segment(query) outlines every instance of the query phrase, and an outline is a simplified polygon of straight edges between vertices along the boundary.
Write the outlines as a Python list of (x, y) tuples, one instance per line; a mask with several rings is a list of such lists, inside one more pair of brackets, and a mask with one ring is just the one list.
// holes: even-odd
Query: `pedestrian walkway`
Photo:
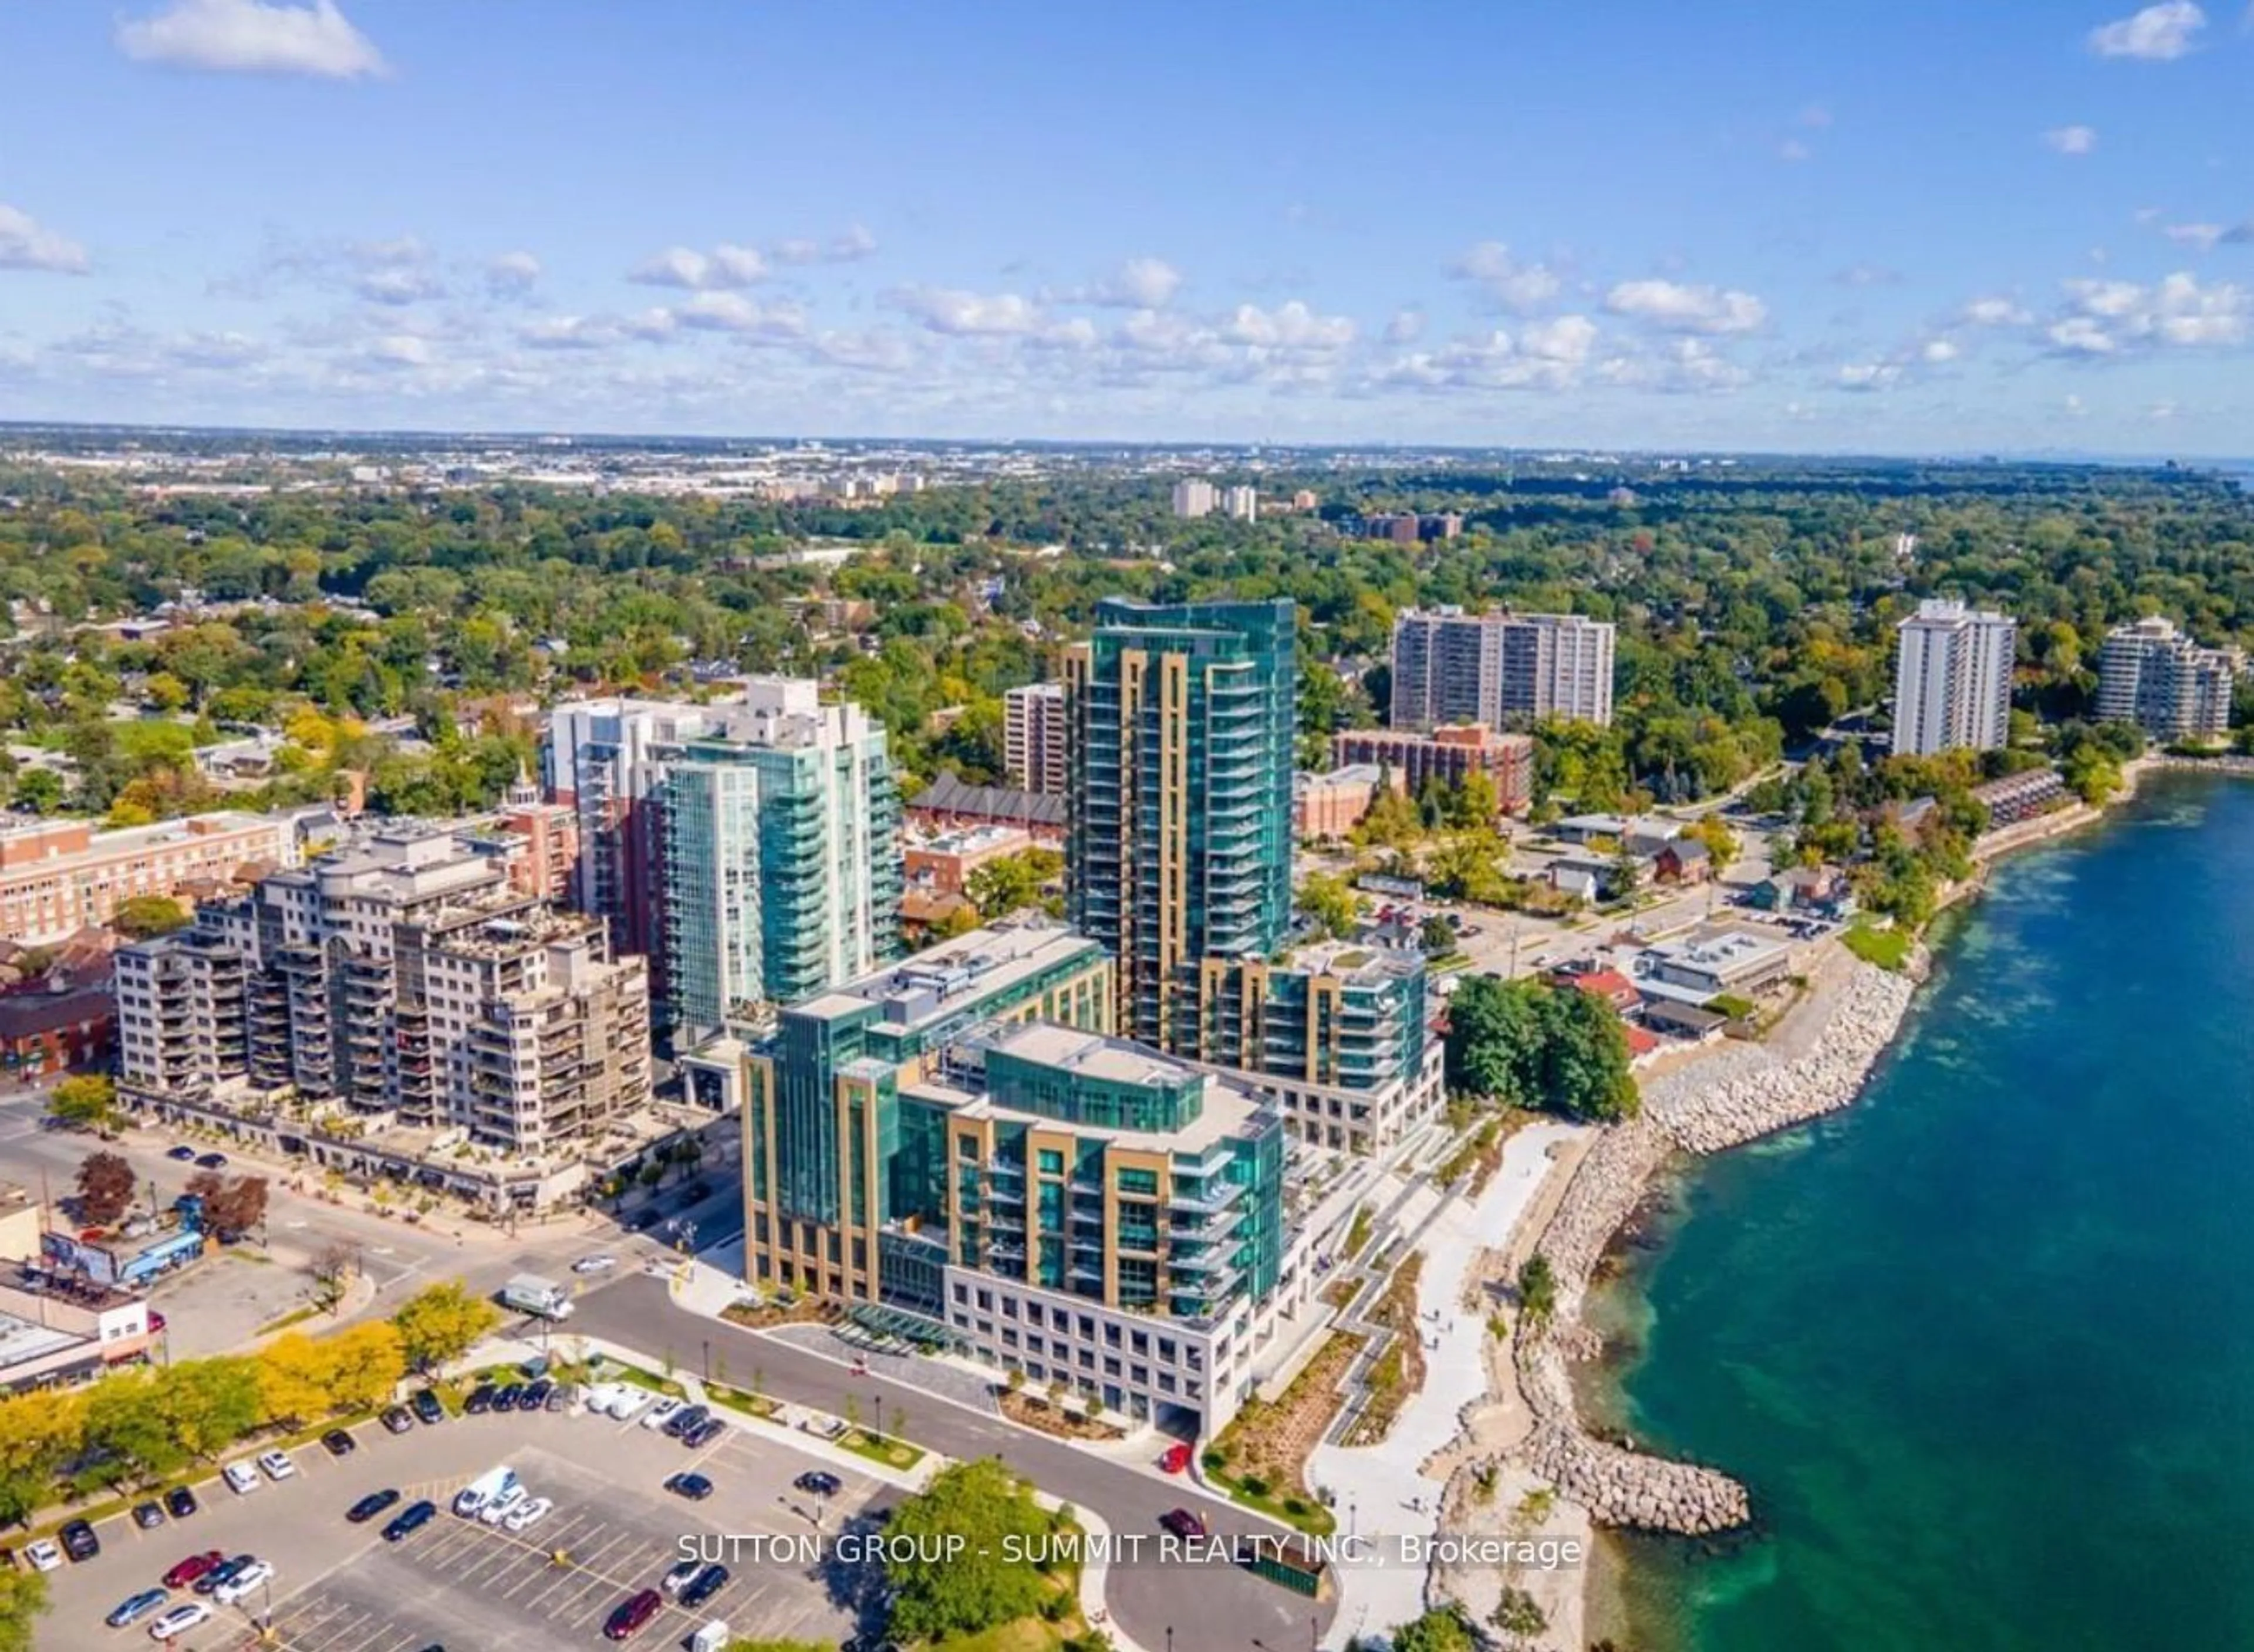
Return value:
[[(1320, 1446), (1308, 1464), (1312, 1481), (1331, 1494), (1348, 1534), (1382, 1539), (1434, 1530), (1446, 1482), (1424, 1471), (1428, 1461), (1458, 1438), (1463, 1411), (1487, 1394), (1486, 1316), (1461, 1307), (1466, 1282), (1481, 1250), (1502, 1248), (1530, 1207), (1550, 1165), (1550, 1149), (1573, 1137), (1577, 1127), (1544, 1123), (1520, 1130), (1506, 1144), (1500, 1166), (1475, 1204), (1452, 1199), (1431, 1215), (1416, 1243), (1426, 1259), (1418, 1280), (1417, 1330), (1425, 1344), (1424, 1385), (1397, 1415), (1383, 1443), (1368, 1446)], [(1332, 1644), (1342, 1645), (1354, 1631), (1380, 1632), (1413, 1619), (1424, 1610), (1425, 1577), (1416, 1568), (1387, 1566), (1348, 1568), (1342, 1574), (1347, 1596), (1334, 1625)]]

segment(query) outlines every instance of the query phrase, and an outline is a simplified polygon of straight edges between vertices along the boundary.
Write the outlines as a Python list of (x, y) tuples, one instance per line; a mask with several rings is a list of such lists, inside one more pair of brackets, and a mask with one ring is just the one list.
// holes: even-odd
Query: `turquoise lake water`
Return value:
[(2113, 822), (2001, 865), (1988, 892), (1939, 942), (1936, 976), (1863, 1101), (1844, 1116), (1701, 1166), (1682, 1186), (1657, 1249), (1605, 1306), (1642, 1344), (1620, 1371), (1620, 1418), (1637, 1438), (1726, 1468), (1748, 1482), (1764, 1526), (1760, 1536), (1719, 1558), (1641, 1539), (1630, 1545), (1630, 1643), (1723, 1652), (1978, 1652), (1986, 1648), (2254, 1648), (2254, 782), (2163, 776)]

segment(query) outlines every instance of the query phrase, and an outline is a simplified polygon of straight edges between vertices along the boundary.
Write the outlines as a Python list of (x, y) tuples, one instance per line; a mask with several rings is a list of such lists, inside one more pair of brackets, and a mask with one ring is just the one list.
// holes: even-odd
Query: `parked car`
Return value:
[(663, 1603), (662, 1598), (655, 1589), (644, 1589), (620, 1604), (606, 1620), (604, 1630), (606, 1639), (614, 1642), (624, 1642), (648, 1624), (658, 1613)]
[(166, 1493), (164, 1499), (167, 1513), (176, 1521), (189, 1517), (199, 1512), (200, 1505), (192, 1489), (184, 1486), (176, 1488)]
[(662, 1432), (676, 1438), (680, 1438), (706, 1420), (710, 1415), (710, 1410), (703, 1405), (692, 1404), (676, 1412), (664, 1424)]
[(384, 1488), (365, 1495), (348, 1508), (346, 1517), (349, 1522), (356, 1524), (365, 1523), (395, 1505), (400, 1501), (402, 1494), (396, 1488)]
[(160, 1581), (166, 1588), (182, 1588), (189, 1586), (222, 1563), (225, 1558), (224, 1552), (216, 1549), (187, 1555), (163, 1574)]
[(212, 1616), (211, 1607), (200, 1601), (188, 1601), (171, 1609), (150, 1623), (148, 1633), (152, 1640), (168, 1642), (207, 1621)]
[(1187, 1442), (1176, 1442), (1166, 1450), (1159, 1462), (1162, 1472), (1171, 1474), (1179, 1474), (1186, 1471), (1191, 1461), (1192, 1447)]
[(517, 1401), (517, 1409), (526, 1411), (536, 1411), (541, 1410), (556, 1388), (552, 1380), (543, 1377), (531, 1382)]
[(394, 1434), (405, 1433), (414, 1426), (414, 1418), (405, 1408), (395, 1405), (385, 1410), (382, 1415), (382, 1426)]
[(125, 1628), (163, 1606), (170, 1598), (170, 1591), (164, 1588), (153, 1588), (141, 1591), (128, 1597), (108, 1614), (103, 1621), (111, 1628)]
[(167, 1158), (177, 1162), (192, 1162), (197, 1157), (196, 1151), (193, 1147), (185, 1144), (175, 1146), (168, 1151)]
[(278, 1482), (294, 1476), (297, 1471), (294, 1462), (286, 1452), (279, 1450), (272, 1450), (261, 1454), (256, 1460), (258, 1466), (270, 1480)]
[(637, 1233), (646, 1233), (654, 1227), (663, 1219), (661, 1212), (655, 1207), (642, 1209), (628, 1224), (631, 1230)]
[(131, 1516), (136, 1527), (144, 1530), (152, 1530), (165, 1523), (165, 1515), (160, 1504), (151, 1500), (136, 1505), (131, 1510)]
[(1206, 1523), (1200, 1516), (1186, 1508), (1176, 1508), (1161, 1516), (1158, 1522), (1164, 1530), (1176, 1536), (1186, 1540), (1202, 1539), (1208, 1534)]
[(480, 1383), (469, 1395), (464, 1404), (465, 1414), (480, 1415), (493, 1410), (496, 1390), (491, 1383)]
[(225, 1167), (229, 1162), (226, 1154), (216, 1152), (208, 1152), (195, 1158), (193, 1161), (200, 1168), (216, 1170)]
[(276, 1575), (276, 1568), (269, 1561), (255, 1560), (214, 1589), (212, 1598), (222, 1605), (231, 1605), (244, 1599), (270, 1582)]
[(530, 1499), (531, 1494), (522, 1483), (506, 1487), (499, 1494), (489, 1500), (479, 1512), (477, 1516), (484, 1524), (498, 1525), (508, 1514)]
[(670, 1422), (684, 1410), (684, 1402), (676, 1398), (661, 1396), (641, 1418), (641, 1427), (653, 1430), (669, 1430)]
[(44, 1572), (55, 1570), (62, 1564), (63, 1557), (59, 1544), (51, 1539), (38, 1539), (27, 1545), (24, 1555), (34, 1570)]
[(382, 1530), (382, 1536), (386, 1542), (396, 1544), (425, 1525), (436, 1516), (437, 1506), (429, 1500), (421, 1500), (410, 1505), (392, 1520)]
[(247, 1495), (257, 1489), (261, 1482), (256, 1469), (250, 1464), (239, 1462), (226, 1466), (222, 1472), (222, 1478), (229, 1488), (239, 1495)]
[(417, 1419), (426, 1425), (436, 1424), (444, 1420), (445, 1414), (443, 1404), (433, 1389), (424, 1388), (416, 1390), (410, 1399), (410, 1407)]
[(503, 1385), (494, 1392), (492, 1401), (493, 1410), (497, 1412), (506, 1412), (514, 1410), (524, 1390), (524, 1385), (515, 1382), (509, 1382)]
[(527, 1499), (508, 1512), (501, 1521), (504, 1529), (512, 1533), (521, 1533), (539, 1522), (552, 1511), (554, 1505), (552, 1499), (544, 1496)]
[(357, 1442), (348, 1432), (335, 1428), (321, 1436), (320, 1445), (332, 1457), (341, 1458), (349, 1455), (357, 1449)]
[(679, 1594), (677, 1604), (686, 1609), (696, 1608), (711, 1600), (730, 1580), (732, 1574), (726, 1566), (714, 1563), (704, 1567)]
[(74, 1519), (63, 1526), (57, 1534), (65, 1553), (74, 1564), (90, 1560), (101, 1552), (101, 1543), (92, 1525), (85, 1519)]
[(652, 1397), (648, 1391), (631, 1383), (621, 1383), (608, 1409), (609, 1415), (620, 1420), (630, 1420), (638, 1415), (650, 1404)]
[(594, 1255), (581, 1258), (572, 1264), (572, 1270), (577, 1274), (590, 1275), (606, 1271), (617, 1266), (617, 1257), (606, 1253)]
[(703, 1421), (683, 1432), (680, 1438), (686, 1447), (692, 1449), (701, 1449), (717, 1440), (725, 1430), (726, 1425), (723, 1420), (716, 1417), (709, 1417)]
[(244, 1570), (256, 1564), (256, 1557), (247, 1552), (224, 1559), (195, 1579), (193, 1586), (194, 1592), (200, 1595), (210, 1595)]
[(570, 1396), (569, 1391), (559, 1384), (546, 1397), (542, 1409), (549, 1413), (560, 1413), (568, 1410)]
[(705, 1476), (694, 1473), (681, 1473), (669, 1477), (664, 1483), (664, 1488), (684, 1498), (693, 1501), (702, 1501), (711, 1496), (713, 1483)]
[(688, 1558), (677, 1562), (661, 1578), (659, 1586), (665, 1594), (675, 1595), (683, 1589), (701, 1572), (704, 1563), (698, 1559)]
[(826, 1471), (810, 1470), (800, 1474), (794, 1481), (794, 1488), (808, 1494), (826, 1498), (838, 1495), (843, 1488), (839, 1476)]

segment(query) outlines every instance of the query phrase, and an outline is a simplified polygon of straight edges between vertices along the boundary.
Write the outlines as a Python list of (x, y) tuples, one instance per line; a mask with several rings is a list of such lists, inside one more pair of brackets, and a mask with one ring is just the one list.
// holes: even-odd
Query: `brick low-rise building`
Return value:
[(1340, 731), (1333, 736), (1333, 759), (1339, 765), (1377, 764), (1390, 770), (1413, 796), (1434, 781), (1459, 788), (1472, 773), (1485, 774), (1494, 786), (1501, 811), (1507, 815), (1523, 813), (1531, 802), (1534, 758), (1533, 740), (1527, 734), (1498, 732), (1481, 723), (1438, 726), (1427, 733), (1402, 729), (1359, 729)]
[(298, 856), (294, 824), (285, 817), (219, 812), (136, 827), (102, 830), (87, 820), (54, 820), (0, 831), (0, 938), (36, 942), (59, 940), (90, 926), (107, 925), (120, 903), (136, 896), (174, 897), (192, 880), (232, 878), (247, 863), (270, 868), (293, 864)]

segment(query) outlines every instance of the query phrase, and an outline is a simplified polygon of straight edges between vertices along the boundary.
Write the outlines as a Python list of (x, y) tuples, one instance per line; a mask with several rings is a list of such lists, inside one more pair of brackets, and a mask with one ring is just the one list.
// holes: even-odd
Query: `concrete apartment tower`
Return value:
[(1396, 729), (1419, 731), (1450, 724), (1482, 723), (1492, 728), (1517, 728), (1550, 716), (1604, 725), (1612, 721), (1615, 629), (1612, 624), (1578, 615), (1494, 613), (1472, 615), (1453, 608), (1407, 611), (1397, 616), (1393, 642), (1390, 723)]
[(1971, 610), (1957, 600), (1929, 598), (1900, 625), (1892, 750), (1897, 754), (1928, 755), (1952, 748), (1993, 749), (2007, 745), (2016, 634), (2016, 620), (1996, 612)]
[(2134, 722), (2155, 740), (2214, 739), (2228, 736), (2234, 688), (2247, 667), (2240, 649), (2202, 648), (2164, 617), (2150, 617), (2109, 632), (2101, 652), (2097, 713), (2102, 720)]
[(1060, 682), (1038, 682), (1009, 689), (1004, 694), (1004, 749), (1008, 783), (1020, 789), (1049, 795), (1064, 796), (1069, 787), (1070, 742), (1065, 685)]

